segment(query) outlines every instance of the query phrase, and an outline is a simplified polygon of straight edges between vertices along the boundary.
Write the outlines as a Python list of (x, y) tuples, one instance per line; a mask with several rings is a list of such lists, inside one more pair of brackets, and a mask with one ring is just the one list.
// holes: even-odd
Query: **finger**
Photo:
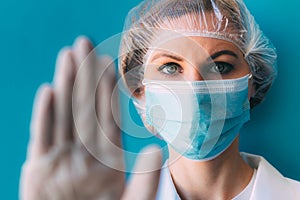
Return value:
[(72, 94), (74, 82), (75, 78), (76, 68), (71, 49), (65, 48), (59, 53), (57, 61), (55, 76), (54, 80), (55, 102), (55, 116), (54, 120), (55, 126), (55, 143), (57, 144), (61, 143), (63, 144), (67, 142), (72, 140), (73, 136), (73, 131), (72, 108)]
[(91, 42), (87, 37), (83, 36), (79, 36), (75, 41), (73, 47), (74, 55), (75, 53), (74, 59), (76, 63), (77, 69), (81, 68), (85, 65), (92, 64), (94, 63), (91, 63), (96, 61), (96, 56), (94, 52), (93, 51), (93, 46)]
[(34, 159), (40, 156), (46, 154), (53, 142), (53, 119), (54, 115), (53, 104), (53, 90), (47, 85), (42, 85), (38, 91), (35, 99), (33, 113), (31, 123), (31, 138), (29, 147), (28, 156), (30, 159)]
[(73, 111), (76, 130), (76, 139), (82, 143), (89, 148), (94, 148), (96, 143), (97, 128), (97, 124), (95, 108), (95, 92), (96, 88), (95, 71), (95, 59), (94, 55), (89, 53), (92, 51), (92, 45), (88, 39), (84, 37), (79, 37), (75, 42), (73, 50), (74, 54), (74, 58), (76, 62), (77, 68), (76, 80), (75, 81), (73, 99)]
[(101, 129), (100, 133), (103, 133), (98, 135), (98, 144), (102, 146), (107, 144), (112, 145), (117, 145), (119, 148), (121, 144), (120, 130), (117, 124), (119, 123), (119, 102), (118, 91), (116, 87), (116, 79), (115, 66), (112, 59), (107, 56), (103, 56), (99, 59), (99, 63), (97, 66), (97, 72), (99, 83), (97, 88), (96, 97), (96, 112), (97, 112), (99, 128)]
[(127, 200), (128, 199), (132, 200), (137, 199), (155, 199), (160, 177), (160, 170), (162, 163), (162, 158), (161, 153), (158, 147), (151, 146), (153, 147), (147, 147), (140, 155), (137, 161), (132, 177), (129, 182), (121, 199)]

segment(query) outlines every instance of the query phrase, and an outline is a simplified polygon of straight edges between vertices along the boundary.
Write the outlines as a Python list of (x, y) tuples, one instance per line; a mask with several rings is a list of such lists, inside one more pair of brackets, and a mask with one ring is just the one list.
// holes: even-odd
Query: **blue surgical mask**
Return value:
[(146, 124), (153, 128), (153, 132), (157, 133), (176, 151), (180, 154), (190, 159), (203, 161), (212, 159), (216, 157), (226, 150), (233, 142), (244, 123), (250, 119), (250, 107), (248, 99), (248, 83), (249, 75), (241, 78), (224, 80), (192, 81), (188, 82), (184, 81), (170, 81), (146, 80), (142, 81), (145, 87), (146, 105)]

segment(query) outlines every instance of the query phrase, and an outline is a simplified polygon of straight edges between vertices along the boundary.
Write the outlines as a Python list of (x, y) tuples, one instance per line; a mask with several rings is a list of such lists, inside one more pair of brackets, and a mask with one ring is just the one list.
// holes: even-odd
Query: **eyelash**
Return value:
[[(162, 65), (158, 68), (158, 71), (164, 75), (169, 76), (173, 76), (177, 74), (175, 73), (182, 73), (183, 70), (181, 66), (178, 64), (174, 62), (169, 62), (171, 63), (167, 63)], [(163, 70), (168, 69), (166, 68), (171, 66), (176, 66), (176, 71), (173, 73), (164, 72)]]
[[(203, 67), (201, 71), (201, 74), (218, 74), (225, 75), (231, 72), (234, 68), (235, 67), (231, 64), (226, 62), (215, 62), (211, 64)], [(183, 68), (178, 64), (174, 62), (171, 62), (164, 64), (159, 67), (158, 66), (158, 71), (164, 75), (167, 76), (174, 76), (178, 73), (182, 73), (183, 72)], [(167, 67), (171, 67), (169, 66), (176, 66), (176, 71), (173, 73), (169, 73), (164, 71)], [(224, 68), (225, 69), (221, 70), (225, 72), (216, 71), (215, 68), (220, 66)]]
[[(226, 62), (214, 62), (213, 65), (211, 65), (205, 68), (205, 71), (209, 73), (219, 73), (223, 75), (224, 73), (224, 75), (230, 73), (234, 68), (234, 66), (233, 65)], [(225, 69), (222, 70), (225, 72), (216, 71), (212, 71), (215, 70), (215, 67), (218, 67), (221, 66)]]

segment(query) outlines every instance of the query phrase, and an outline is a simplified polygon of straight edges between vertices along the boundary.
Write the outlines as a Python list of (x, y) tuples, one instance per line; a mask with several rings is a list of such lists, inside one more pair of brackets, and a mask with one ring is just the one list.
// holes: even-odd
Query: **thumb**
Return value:
[(139, 155), (136, 164), (132, 173), (131, 178), (128, 183), (124, 193), (122, 197), (123, 200), (131, 200), (140, 199), (144, 200), (151, 199), (155, 199), (156, 194), (159, 182), (160, 175), (160, 171), (162, 164), (162, 154), (160, 150), (157, 146), (152, 145), (145, 148)]

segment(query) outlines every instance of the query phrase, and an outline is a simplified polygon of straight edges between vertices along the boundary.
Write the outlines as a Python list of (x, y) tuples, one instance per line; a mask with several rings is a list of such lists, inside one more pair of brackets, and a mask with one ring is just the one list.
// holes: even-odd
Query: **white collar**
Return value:
[(241, 154), (243, 159), (252, 167), (257, 169), (257, 177), (254, 184), (255, 186), (252, 191), (251, 200), (270, 200), (274, 199), (279, 200), (286, 200), (290, 199), (293, 200), (300, 199), (300, 182), (295, 181), (288, 178), (286, 178), (267, 161), (263, 157), (251, 154), (243, 153)]
[[(300, 199), (300, 182), (294, 181), (290, 179), (284, 177), (272, 166), (266, 161), (263, 157), (246, 153), (241, 153), (241, 155), (246, 162), (253, 168), (257, 169), (256, 176), (254, 182), (253, 189), (251, 195), (250, 200), (275, 200)], [(161, 200), (167, 199), (170, 200), (180, 200), (174, 185), (168, 168), (166, 164), (165, 164), (161, 171), (160, 181), (156, 199)]]

